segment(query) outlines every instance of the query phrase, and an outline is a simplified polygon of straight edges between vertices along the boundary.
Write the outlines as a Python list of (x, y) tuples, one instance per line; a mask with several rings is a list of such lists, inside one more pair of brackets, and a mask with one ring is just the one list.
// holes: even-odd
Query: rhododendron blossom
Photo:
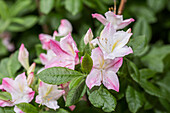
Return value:
[(132, 48), (125, 45), (128, 43), (128, 42), (132, 34), (133, 33), (129, 33), (129, 29), (127, 32), (121, 31), (117, 31), (117, 33), (113, 26), (109, 23), (110, 24), (107, 24), (101, 33), (99, 38), (94, 39), (92, 42), (93, 43), (97, 43), (101, 49), (104, 54), (104, 58), (107, 59), (113, 59), (117, 57), (123, 57), (128, 54), (133, 53)]
[(106, 88), (107, 87), (108, 89), (112, 89), (118, 92), (119, 92), (119, 81), (117, 76), (116, 73), (118, 71), (122, 64), (123, 60), (123, 58), (115, 58), (114, 60), (110, 59), (105, 60), (102, 52), (100, 48), (99, 47), (94, 49), (93, 48), (91, 57), (93, 61), (93, 67), (90, 73), (87, 77), (86, 82), (87, 86), (91, 89), (94, 86), (100, 86), (102, 82)]
[[(23, 102), (27, 103), (31, 102), (34, 97), (34, 93), (36, 93), (30, 88), (29, 87), (27, 83), (27, 82), (26, 78), (25, 73), (23, 73), (19, 75), (14, 79), (16, 80), (14, 80), (10, 78), (3, 78), (2, 83), (2, 85), (3, 89), (11, 94), (12, 100), (7, 100), (9, 101), (4, 100), (0, 100), (0, 106), (3, 107), (8, 106), (12, 106), (16, 104), (23, 103)], [(19, 108), (18, 109), (14, 109), (16, 112), (17, 113), (17, 111)]]
[(123, 15), (115, 15), (114, 12), (109, 11), (105, 13), (106, 18), (100, 14), (94, 13), (96, 14), (92, 14), (92, 17), (98, 19), (102, 24), (107, 25), (109, 23), (111, 23), (113, 25), (114, 29), (119, 30), (117, 29), (122, 29), (128, 25), (135, 20), (132, 18), (124, 20), (123, 19)]
[(41, 81), (39, 85), (39, 87), (38, 91), (39, 95), (36, 96), (36, 103), (38, 103), (42, 105), (44, 105), (50, 108), (55, 110), (59, 108), (58, 103), (57, 105), (57, 100), (66, 92), (63, 90), (59, 90), (57, 85), (50, 85), (45, 83)]
[(62, 38), (61, 38), (60, 42), (59, 42), (52, 40), (50, 42), (51, 46), (50, 46), (53, 51), (56, 55), (55, 58), (51, 59), (52, 60), (48, 62), (45, 66), (45, 68), (54, 67), (66, 67), (74, 70), (75, 66), (75, 65), (79, 63), (78, 51), (77, 46), (71, 35), (72, 34), (68, 34), (66, 37)]

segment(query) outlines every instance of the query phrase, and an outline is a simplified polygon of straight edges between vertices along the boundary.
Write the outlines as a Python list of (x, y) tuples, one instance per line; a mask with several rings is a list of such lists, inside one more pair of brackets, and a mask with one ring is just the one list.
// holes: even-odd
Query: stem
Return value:
[(121, 2), (119, 6), (118, 13), (118, 15), (121, 15), (123, 11), (125, 4), (127, 0), (121, 0)]
[[(42, 27), (44, 33), (49, 34), (49, 29), (47, 24), (43, 24)], [(36, 0), (37, 8), (38, 8), (38, 12), (40, 17), (44, 15), (40, 12), (40, 0)]]

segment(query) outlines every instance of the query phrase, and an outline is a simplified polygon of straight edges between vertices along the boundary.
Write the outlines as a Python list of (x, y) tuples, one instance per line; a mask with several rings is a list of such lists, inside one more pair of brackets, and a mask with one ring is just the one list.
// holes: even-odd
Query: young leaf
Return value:
[(132, 46), (133, 52), (134, 55), (138, 56), (142, 55), (141, 54), (144, 50), (147, 44), (147, 40), (145, 36), (146, 35), (140, 35), (142, 36), (138, 36), (130, 40), (129, 45)]
[(9, 60), (9, 58), (5, 58), (1, 60), (0, 65), (0, 78), (9, 77), (13, 77), (11, 76), (10, 75), (7, 69), (7, 65)]
[(89, 74), (93, 66), (93, 61), (90, 56), (90, 55), (86, 53), (83, 58), (82, 61), (81, 65), (82, 71), (88, 74)]
[(40, 0), (40, 11), (45, 14), (48, 14), (52, 9), (54, 5), (54, 2), (56, 1), (52, 0)]
[(22, 103), (15, 105), (24, 112), (27, 113), (38, 113), (38, 112), (37, 108), (30, 104), (26, 103)]
[(97, 90), (93, 91), (89, 96), (89, 99), (92, 104), (96, 107), (104, 109), (102, 110), (106, 112), (111, 112), (115, 110), (117, 102), (115, 97), (112, 95), (111, 95), (109, 91), (101, 87), (100, 86), (99, 90)]
[(57, 85), (65, 83), (72, 80), (72, 79), (76, 77), (83, 76), (83, 74), (77, 71), (72, 70), (67, 68), (61, 67), (51, 67), (53, 68), (49, 68), (44, 70), (38, 74), (39, 78), (44, 82), (50, 84)]
[(14, 76), (16, 72), (20, 69), (21, 65), (18, 60), (18, 51), (15, 52), (15, 53), (10, 56), (7, 66), (8, 71), (11, 76)]
[(73, 14), (71, 15), (76, 15), (78, 13), (82, 10), (83, 6), (82, 0), (65, 0), (65, 6), (66, 10), (67, 10), (71, 13)]
[(73, 79), (72, 80), (69, 84), (69, 89), (73, 89), (72, 88), (77, 86), (81, 81), (84, 77), (85, 76), (79, 76), (81, 77), (77, 77)]
[(7, 100), (12, 100), (11, 94), (7, 92), (0, 92), (0, 100), (4, 100), (9, 101)]
[(66, 106), (70, 106), (74, 104), (80, 100), (83, 95), (84, 97), (85, 91), (86, 93), (86, 88), (87, 88), (85, 84), (85, 80), (82, 80), (77, 86), (72, 88), (68, 93), (66, 100)]
[(136, 91), (133, 87), (129, 86), (128, 85), (126, 92), (126, 100), (128, 104), (129, 110), (134, 113), (135, 113), (139, 110), (138, 109), (142, 107), (143, 103), (143, 96), (140, 92)]

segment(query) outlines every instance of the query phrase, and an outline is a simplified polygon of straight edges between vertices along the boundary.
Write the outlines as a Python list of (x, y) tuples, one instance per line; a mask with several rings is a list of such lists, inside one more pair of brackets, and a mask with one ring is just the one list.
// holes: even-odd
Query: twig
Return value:
[[(47, 24), (43, 24), (42, 26), (43, 32), (49, 34), (49, 29)], [(38, 12), (40, 17), (44, 15), (40, 12), (40, 0), (36, 0), (37, 8), (38, 8)]]
[(123, 11), (125, 4), (127, 0), (121, 0), (121, 2), (119, 6), (118, 13), (118, 15), (121, 15)]
[(116, 14), (116, 0), (114, 0), (114, 14)]

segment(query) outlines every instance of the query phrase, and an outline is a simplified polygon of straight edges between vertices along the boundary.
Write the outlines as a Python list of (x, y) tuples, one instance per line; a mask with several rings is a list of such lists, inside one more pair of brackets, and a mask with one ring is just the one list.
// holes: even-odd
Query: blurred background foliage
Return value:
[[(123, 13), (125, 19), (130, 18), (134, 18), (135, 22), (129, 25), (132, 29), (133, 35), (129, 43), (132, 47), (134, 51), (134, 54), (127, 57), (124, 62), (120, 72), (118, 73), (120, 80), (120, 93), (113, 92), (117, 97), (118, 102), (115, 112), (119, 113), (138, 112), (144, 113), (149, 112), (162, 113), (166, 113), (170, 112), (170, 101), (169, 97), (170, 91), (170, 44), (170, 0), (127, 0)], [(38, 57), (40, 47), (36, 44), (40, 44), (38, 36), (41, 33), (52, 34), (55, 29), (56, 31), (60, 24), (60, 20), (66, 18), (73, 24), (73, 37), (79, 46), (80, 41), (90, 26), (93, 32), (95, 37), (98, 36), (103, 26), (97, 20), (92, 18), (91, 13), (99, 13), (103, 14), (108, 11), (109, 7), (113, 7), (114, 4), (113, 0), (0, 0), (0, 60), (1, 58), (0, 67), (0, 74), (2, 75), (6, 72), (2, 72), (7, 61), (6, 57), (18, 49), (22, 42), (24, 43), (30, 54), (30, 62), (31, 62)], [(93, 107), (88, 107), (90, 104), (83, 101), (80, 101), (77, 105), (75, 112), (102, 112), (101, 110)], [(120, 2), (121, 1), (117, 0), (117, 8)], [(127, 84), (129, 85), (127, 89)]]

